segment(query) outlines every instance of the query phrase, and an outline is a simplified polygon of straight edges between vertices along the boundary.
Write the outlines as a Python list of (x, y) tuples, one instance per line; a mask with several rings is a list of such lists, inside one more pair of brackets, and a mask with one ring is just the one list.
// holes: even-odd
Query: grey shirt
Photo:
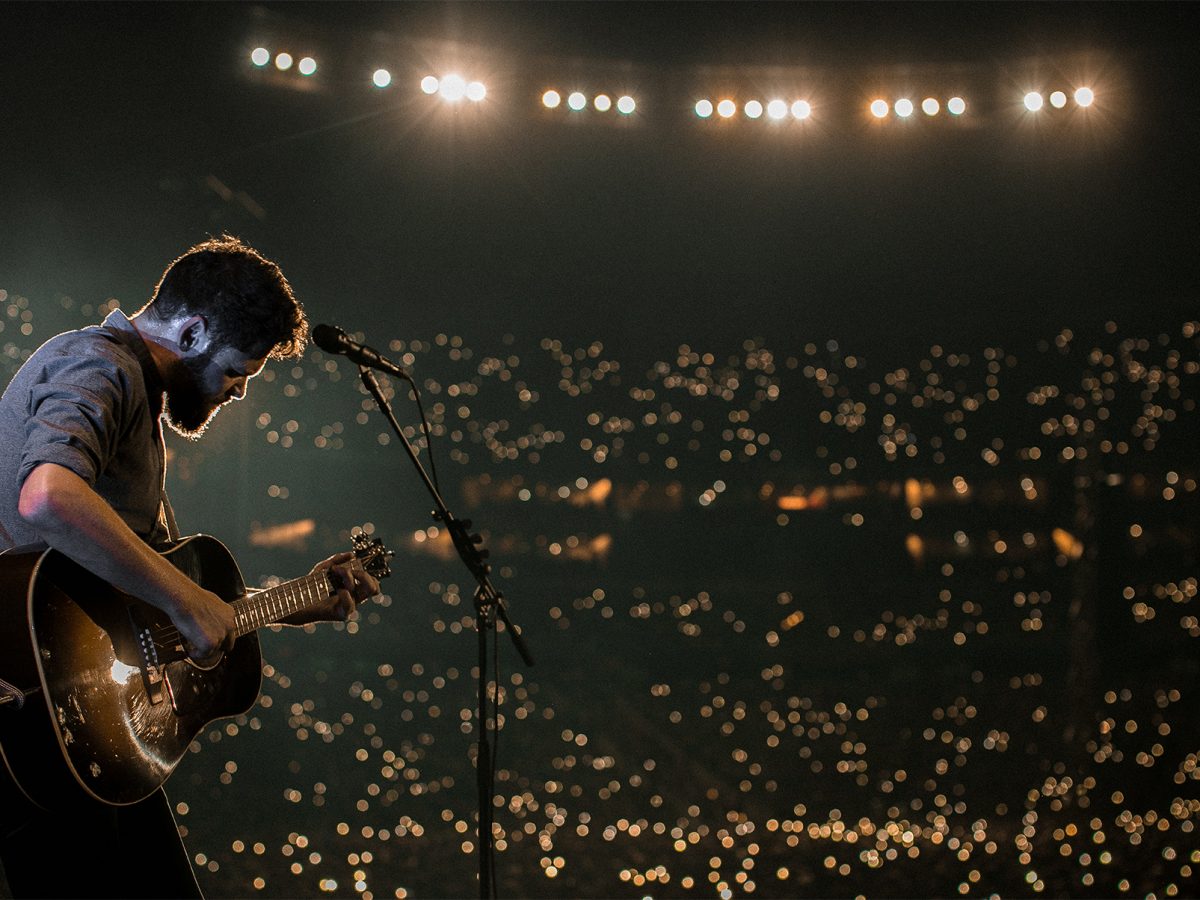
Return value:
[(64, 466), (83, 478), (135, 533), (151, 544), (168, 538), (165, 492), (165, 454), (160, 420), (163, 404), (163, 388), (148, 349), (125, 314), (115, 309), (102, 324), (56, 335), (36, 350), (15, 375), (0, 399), (0, 548), (40, 542), (40, 537), (18, 514), (18, 499), (25, 480), (34, 467), (46, 462)]

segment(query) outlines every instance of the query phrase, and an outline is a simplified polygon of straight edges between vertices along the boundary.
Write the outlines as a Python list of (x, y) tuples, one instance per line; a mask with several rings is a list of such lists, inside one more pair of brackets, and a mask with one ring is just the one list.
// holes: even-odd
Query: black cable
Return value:
[(434, 457), (431, 433), (429, 423), (423, 408), (420, 391), (412, 378), (408, 379), (414, 395), (420, 415), (422, 427), (426, 440), (426, 446), (429, 457), (431, 478), (439, 494), (441, 490), (436, 471), (436, 465)]

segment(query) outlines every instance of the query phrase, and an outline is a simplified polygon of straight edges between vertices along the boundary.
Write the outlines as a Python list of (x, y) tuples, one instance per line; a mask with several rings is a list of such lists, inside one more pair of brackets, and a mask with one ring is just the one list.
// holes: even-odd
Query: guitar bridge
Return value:
[(153, 706), (165, 701), (165, 664), (160, 661), (157, 644), (154, 639), (152, 631), (142, 618), (137, 609), (131, 606), (128, 611), (141, 663), (140, 673), (147, 697)]

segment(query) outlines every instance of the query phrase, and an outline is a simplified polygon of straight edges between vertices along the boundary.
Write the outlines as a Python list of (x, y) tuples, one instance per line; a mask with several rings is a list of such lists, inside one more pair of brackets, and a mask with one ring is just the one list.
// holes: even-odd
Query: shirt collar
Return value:
[(119, 309), (113, 309), (101, 324), (107, 328), (131, 350), (137, 358), (142, 370), (146, 388), (152, 409), (157, 413), (161, 413), (165, 387), (151, 354), (143, 339), (129, 318)]

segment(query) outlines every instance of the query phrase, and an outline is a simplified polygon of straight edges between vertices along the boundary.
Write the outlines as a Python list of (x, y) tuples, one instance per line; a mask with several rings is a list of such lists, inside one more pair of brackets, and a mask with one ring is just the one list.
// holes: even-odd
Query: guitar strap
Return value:
[(173, 543), (180, 541), (181, 537), (170, 501), (164, 488), (161, 493), (161, 517), (167, 528), (169, 540)]

